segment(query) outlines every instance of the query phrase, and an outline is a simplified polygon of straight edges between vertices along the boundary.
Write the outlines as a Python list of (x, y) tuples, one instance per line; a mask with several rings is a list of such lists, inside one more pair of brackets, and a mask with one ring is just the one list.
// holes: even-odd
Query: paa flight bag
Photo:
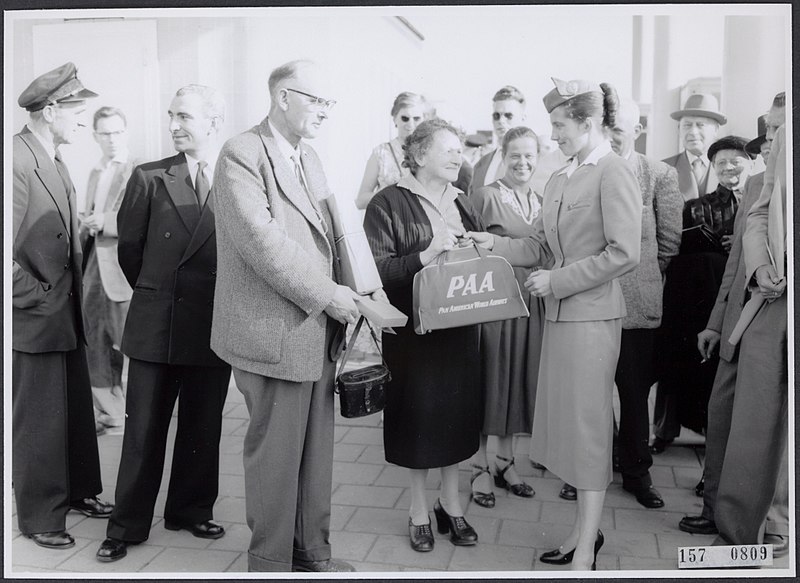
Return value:
[(413, 285), (413, 316), (415, 332), (421, 334), (436, 330), (529, 316), (529, 312), (521, 294), (513, 269), (506, 259), (492, 255), (475, 245), (444, 252), (437, 257), (437, 262), (425, 267), (415, 274)]

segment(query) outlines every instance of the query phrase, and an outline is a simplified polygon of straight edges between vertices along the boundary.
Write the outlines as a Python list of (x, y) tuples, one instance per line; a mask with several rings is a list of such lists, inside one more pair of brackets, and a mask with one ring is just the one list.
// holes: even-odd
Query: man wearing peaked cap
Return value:
[(70, 143), (85, 124), (86, 99), (97, 95), (83, 86), (70, 62), (35, 79), (21, 94), (17, 103), (31, 113), (28, 124), (13, 139), (12, 384), (12, 476), (20, 531), (37, 544), (48, 548), (74, 547), (74, 540), (65, 530), (66, 513), (72, 508), (90, 517), (107, 517), (114, 506), (96, 499), (102, 488), (81, 308), (82, 256), (78, 234), (75, 189), (57, 148)]
[(713, 191), (717, 185), (716, 177), (706, 155), (708, 147), (715, 141), (720, 126), (727, 122), (726, 116), (719, 110), (718, 101), (712, 94), (698, 93), (689, 96), (683, 108), (672, 113), (671, 117), (679, 122), (679, 134), (684, 151), (663, 161), (678, 170), (680, 188), (685, 200), (693, 199)]

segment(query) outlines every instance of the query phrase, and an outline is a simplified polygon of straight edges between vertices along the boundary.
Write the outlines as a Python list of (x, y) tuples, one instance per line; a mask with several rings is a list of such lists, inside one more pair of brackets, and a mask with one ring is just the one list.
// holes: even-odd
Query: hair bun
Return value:
[(616, 126), (616, 117), (618, 113), (620, 103), (616, 89), (611, 85), (607, 83), (601, 83), (600, 86), (603, 92), (603, 125), (609, 128)]

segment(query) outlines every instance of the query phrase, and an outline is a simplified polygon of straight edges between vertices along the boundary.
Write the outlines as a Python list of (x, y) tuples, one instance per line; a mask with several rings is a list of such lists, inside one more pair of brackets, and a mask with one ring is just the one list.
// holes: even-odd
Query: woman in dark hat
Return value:
[(554, 79), (556, 87), (543, 98), (550, 117), (553, 138), (571, 162), (552, 176), (544, 191), (542, 210), (529, 237), (514, 239), (483, 233), (468, 233), (475, 241), (518, 266), (541, 266), (528, 277), (524, 287), (545, 301), (545, 321), (531, 444), (531, 458), (577, 488), (578, 512), (574, 526), (559, 548), (540, 556), (542, 562), (571, 565), (573, 570), (596, 569), (596, 556), (604, 540), (599, 528), (605, 493), (612, 476), (612, 395), (616, 366), (620, 348), (622, 318), (626, 313), (621, 288), (616, 278), (638, 265), (641, 242), (641, 192), (629, 163), (614, 154), (603, 130), (614, 126), (618, 100), (614, 88), (583, 81), (566, 82)]

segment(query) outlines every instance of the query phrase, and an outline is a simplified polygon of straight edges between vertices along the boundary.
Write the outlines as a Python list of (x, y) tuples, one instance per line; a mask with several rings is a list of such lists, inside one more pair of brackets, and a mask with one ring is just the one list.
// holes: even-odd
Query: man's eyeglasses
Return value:
[(505, 117), (506, 120), (511, 121), (512, 121), (514, 117), (514, 113), (510, 112), (501, 113), (497, 112), (493, 112), (492, 117), (493, 121), (498, 121), (502, 118), (500, 117)]
[(305, 92), (290, 88), (285, 88), (287, 91), (291, 91), (305, 96), (311, 99), (311, 105), (313, 105), (324, 111), (328, 111), (336, 104), (336, 100), (330, 100), (319, 97)]
[(94, 132), (95, 135), (99, 137), (104, 139), (108, 139), (114, 137), (116, 137), (126, 132), (124, 131), (126, 130), (119, 130), (121, 131), (107, 132)]

